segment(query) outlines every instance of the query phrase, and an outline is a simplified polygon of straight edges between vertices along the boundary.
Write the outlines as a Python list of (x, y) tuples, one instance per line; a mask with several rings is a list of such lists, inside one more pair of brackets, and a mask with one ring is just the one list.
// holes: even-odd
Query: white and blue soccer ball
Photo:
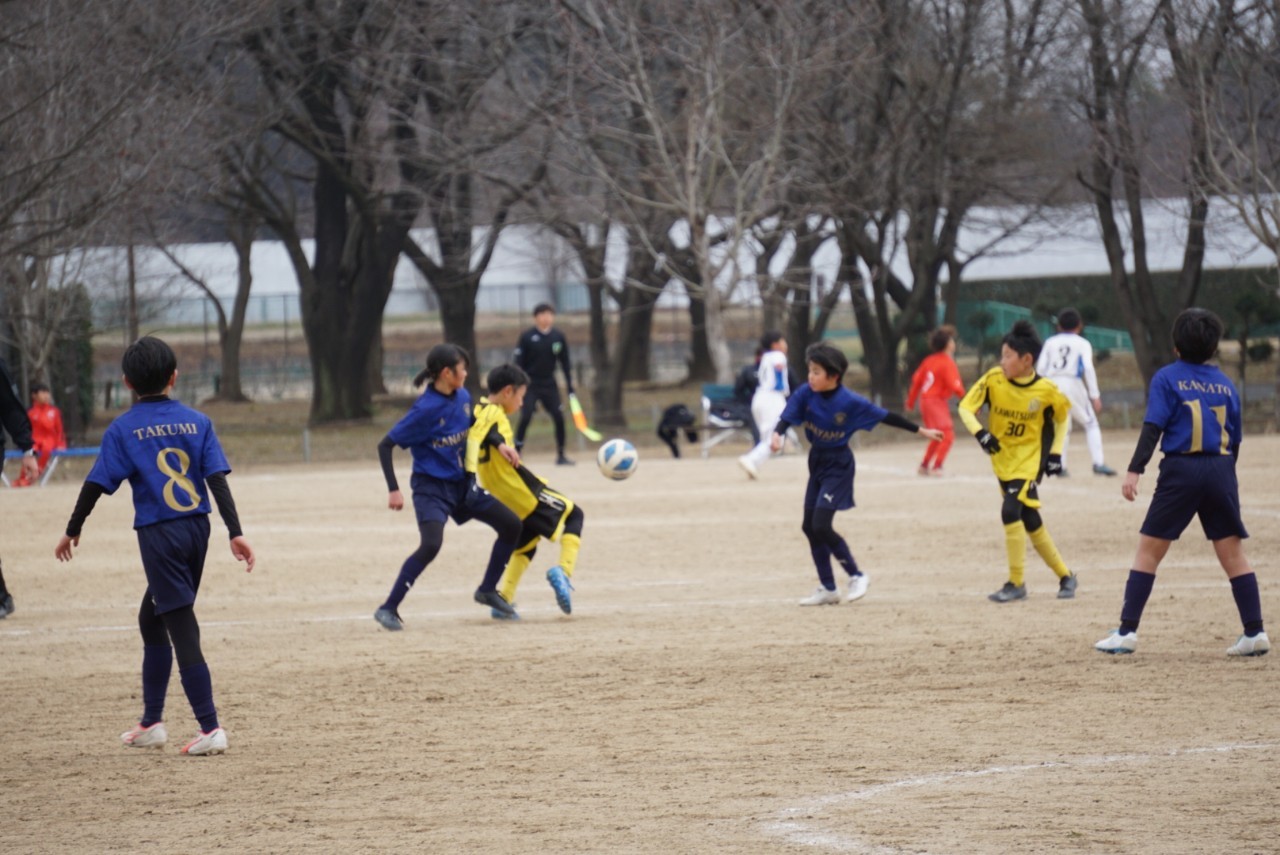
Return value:
[(635, 471), (638, 466), (638, 454), (634, 446), (629, 441), (619, 438), (607, 440), (600, 448), (597, 455), (597, 464), (602, 474), (613, 480), (623, 480), (630, 477)]

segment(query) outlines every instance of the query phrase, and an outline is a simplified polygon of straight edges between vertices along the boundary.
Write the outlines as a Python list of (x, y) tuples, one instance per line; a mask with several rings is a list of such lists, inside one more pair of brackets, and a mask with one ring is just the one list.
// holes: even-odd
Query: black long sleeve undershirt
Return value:
[(225, 473), (220, 472), (206, 478), (206, 482), (218, 508), (219, 514), (228, 530), (230, 539), (234, 539), (243, 535), (236, 508)]
[[(898, 414), (889, 411), (881, 423), (913, 433), (920, 431), (920, 426), (908, 419)], [(780, 435), (785, 435), (787, 431), (792, 425), (784, 419), (779, 419), (774, 432)]]
[(912, 421), (896, 413), (888, 412), (881, 423), (913, 433), (919, 432), (920, 426)]
[[(217, 473), (205, 478), (220, 515), (228, 530), (230, 538), (240, 537), (243, 533), (236, 508), (225, 473)], [(76, 504), (65, 531), (66, 535), (73, 538), (80, 536), (85, 522), (95, 507), (97, 502), (106, 492), (102, 486), (93, 482), (86, 481), (83, 485)]]
[(378, 451), (379, 459), (389, 493), (399, 491), (398, 481), (394, 470), (393, 459), (393, 452), (396, 445), (388, 433), (378, 444)]
[(107, 491), (100, 485), (86, 480), (83, 485), (65, 532), (68, 537), (75, 538), (80, 536), (84, 523), (94, 508), (98, 500)]
[(1153, 456), (1162, 434), (1162, 429), (1156, 424), (1149, 422), (1144, 422), (1137, 446), (1129, 464), (1127, 471), (1137, 474), (1143, 474), (1147, 464)]

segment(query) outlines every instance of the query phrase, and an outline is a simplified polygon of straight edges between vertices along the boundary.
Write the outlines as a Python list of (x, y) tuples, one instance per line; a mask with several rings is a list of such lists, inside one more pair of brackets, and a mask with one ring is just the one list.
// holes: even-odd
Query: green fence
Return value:
[[(1001, 338), (1017, 320), (1031, 320), (1043, 339), (1056, 332), (1052, 322), (1035, 318), (1031, 309), (1007, 303), (989, 301), (962, 301), (957, 304), (957, 314), (958, 335), (961, 343), (977, 348), (984, 338), (988, 340)], [(1129, 332), (1117, 329), (1087, 325), (1083, 334), (1097, 350), (1133, 351)]]

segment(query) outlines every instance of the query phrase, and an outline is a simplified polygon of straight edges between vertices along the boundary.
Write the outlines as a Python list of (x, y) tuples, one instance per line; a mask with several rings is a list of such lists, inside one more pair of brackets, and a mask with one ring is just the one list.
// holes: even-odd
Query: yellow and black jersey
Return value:
[(988, 371), (969, 390), (959, 405), (959, 415), (970, 432), (976, 435), (982, 428), (976, 414), (985, 404), (989, 409), (988, 429), (998, 440), (1002, 449), (991, 458), (996, 477), (1002, 481), (1025, 479), (1032, 482), (1039, 477), (1045, 458), (1051, 453), (1060, 453), (1065, 439), (1070, 403), (1053, 382), (1036, 374), (1028, 380), (1018, 381), (1007, 379), (998, 365)]
[(523, 466), (514, 467), (487, 441), (494, 432), (507, 444), (514, 446), (513, 432), (508, 416), (501, 407), (482, 397), (474, 409), (474, 421), (468, 433), (466, 459), (466, 470), (476, 473), (480, 484), (522, 520), (528, 520), (537, 513), (539, 534), (552, 540), (558, 539), (565, 519), (575, 506), (572, 501), (548, 487), (544, 481)]

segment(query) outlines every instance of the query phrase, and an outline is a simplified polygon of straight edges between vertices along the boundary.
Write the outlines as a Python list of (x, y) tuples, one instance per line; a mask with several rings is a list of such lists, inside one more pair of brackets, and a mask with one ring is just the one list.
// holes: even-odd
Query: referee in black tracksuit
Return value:
[[(4, 444), (4, 432), (7, 431), (19, 449), (23, 451), (22, 466), (28, 480), (33, 483), (38, 479), (39, 469), (36, 454), (33, 444), (31, 425), (26, 411), (14, 390), (12, 381), (6, 365), (0, 359), (0, 422), (5, 430), (0, 430), (0, 460), (3, 460)], [(2, 565), (0, 565), (0, 619), (5, 618), (14, 611), (14, 601), (5, 584), (3, 576)]]
[(565, 375), (567, 392), (571, 396), (574, 392), (567, 339), (562, 332), (553, 328), (556, 311), (550, 304), (540, 303), (534, 309), (533, 314), (535, 325), (521, 335), (513, 356), (514, 362), (529, 375), (530, 380), (515, 437), (516, 448), (521, 450), (528, 426), (539, 402), (552, 418), (554, 423), (558, 465), (573, 465), (565, 455), (565, 423), (561, 399), (555, 376), (556, 364), (560, 365)]

